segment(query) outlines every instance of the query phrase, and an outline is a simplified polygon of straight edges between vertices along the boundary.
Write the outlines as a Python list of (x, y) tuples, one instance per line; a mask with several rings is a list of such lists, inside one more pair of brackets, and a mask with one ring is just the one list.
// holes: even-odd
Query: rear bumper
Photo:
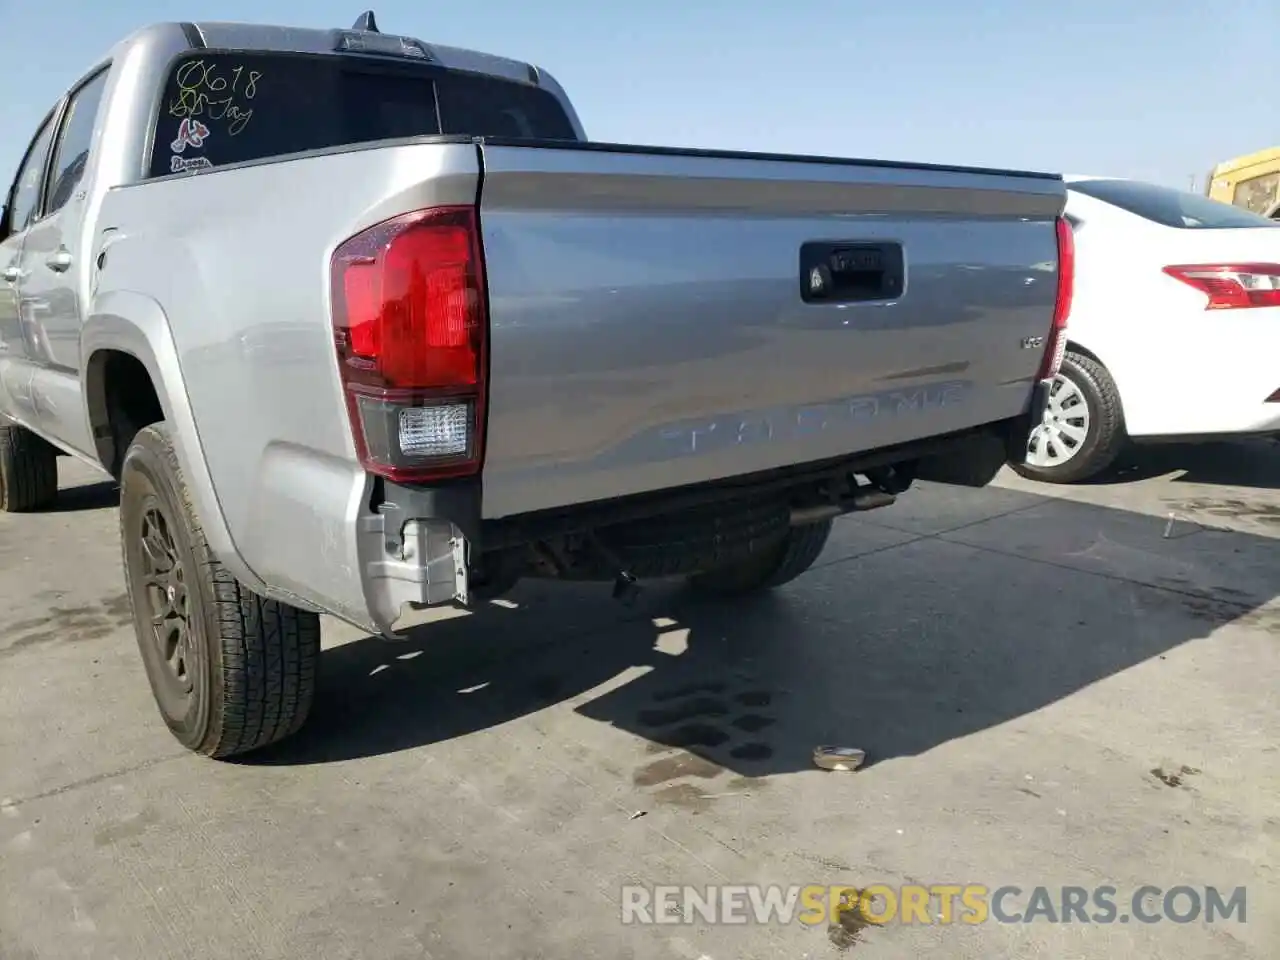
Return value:
[[(991, 480), (1013, 450), (1025, 449), (1028, 424), (1025, 416), (943, 436), (887, 447), (858, 455), (780, 469), (747, 476), (496, 519), (482, 519), (481, 482), (473, 480), (429, 487), (381, 483), (376, 512), (361, 519), (365, 598), (373, 628), (390, 635), (405, 606), (467, 605), (485, 593), (485, 585), (474, 582), (475, 570), (525, 545), (734, 501), (772, 497), (795, 502), (817, 486), (888, 466), (933, 463), (966, 463), (969, 475), (981, 477), (965, 484), (980, 487)], [(1032, 406), (1038, 423), (1040, 408)]]
[(1141, 441), (1167, 440), (1176, 441), (1280, 434), (1280, 402), (1225, 404), (1208, 401), (1198, 410), (1175, 421), (1158, 422), (1147, 425), (1147, 429), (1130, 431), (1133, 439)]
[(1102, 355), (1114, 374), (1120, 392), (1129, 436), (1140, 440), (1164, 438), (1175, 440), (1202, 437), (1227, 437), (1280, 432), (1280, 308), (1197, 313), (1190, 319), (1174, 313), (1165, 338), (1156, 338), (1150, 351), (1139, 356), (1116, 351), (1116, 356)]

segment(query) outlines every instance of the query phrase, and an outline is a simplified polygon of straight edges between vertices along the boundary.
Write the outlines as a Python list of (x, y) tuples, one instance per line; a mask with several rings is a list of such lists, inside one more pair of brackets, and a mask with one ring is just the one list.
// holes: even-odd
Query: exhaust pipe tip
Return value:
[(792, 508), (790, 515), (791, 526), (800, 526), (818, 523), (852, 512), (861, 512), (890, 506), (896, 502), (896, 495), (879, 490), (864, 487), (856, 492), (850, 497), (838, 503), (804, 507)]

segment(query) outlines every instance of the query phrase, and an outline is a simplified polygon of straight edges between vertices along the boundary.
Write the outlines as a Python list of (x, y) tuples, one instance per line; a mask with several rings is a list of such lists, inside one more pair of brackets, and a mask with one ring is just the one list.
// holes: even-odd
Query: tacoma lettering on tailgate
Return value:
[(972, 381), (950, 381), (914, 388), (900, 388), (799, 407), (739, 413), (661, 428), (660, 436), (674, 456), (704, 454), (716, 449), (760, 442), (775, 442), (801, 438), (835, 427), (882, 418), (958, 406), (966, 401), (973, 387)]

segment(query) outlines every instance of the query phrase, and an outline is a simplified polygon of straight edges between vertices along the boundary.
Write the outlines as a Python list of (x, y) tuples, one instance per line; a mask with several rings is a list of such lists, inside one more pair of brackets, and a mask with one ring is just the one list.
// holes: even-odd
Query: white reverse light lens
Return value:
[(1233, 275), (1243, 288), (1250, 291), (1268, 291), (1280, 290), (1280, 274), (1237, 273)]
[(402, 408), (399, 412), (399, 446), (403, 455), (418, 458), (458, 456), (465, 456), (469, 449), (470, 404), (454, 403), (445, 405)]

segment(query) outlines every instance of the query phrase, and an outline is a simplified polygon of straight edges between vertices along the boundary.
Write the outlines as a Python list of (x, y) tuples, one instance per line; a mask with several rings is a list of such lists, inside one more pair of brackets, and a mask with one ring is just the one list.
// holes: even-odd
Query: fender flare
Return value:
[(210, 550), (237, 579), (257, 592), (266, 590), (258, 575), (247, 566), (235, 544), (226, 521), (209, 471), (182, 374), (179, 357), (163, 307), (151, 297), (136, 292), (115, 290), (96, 296), (81, 332), (82, 391), (100, 460), (109, 468), (114, 451), (112, 441), (105, 428), (109, 419), (101, 379), (101, 365), (94, 357), (105, 350), (126, 353), (141, 363), (149, 375), (166, 421), (172, 426), (172, 438), (187, 487)]

